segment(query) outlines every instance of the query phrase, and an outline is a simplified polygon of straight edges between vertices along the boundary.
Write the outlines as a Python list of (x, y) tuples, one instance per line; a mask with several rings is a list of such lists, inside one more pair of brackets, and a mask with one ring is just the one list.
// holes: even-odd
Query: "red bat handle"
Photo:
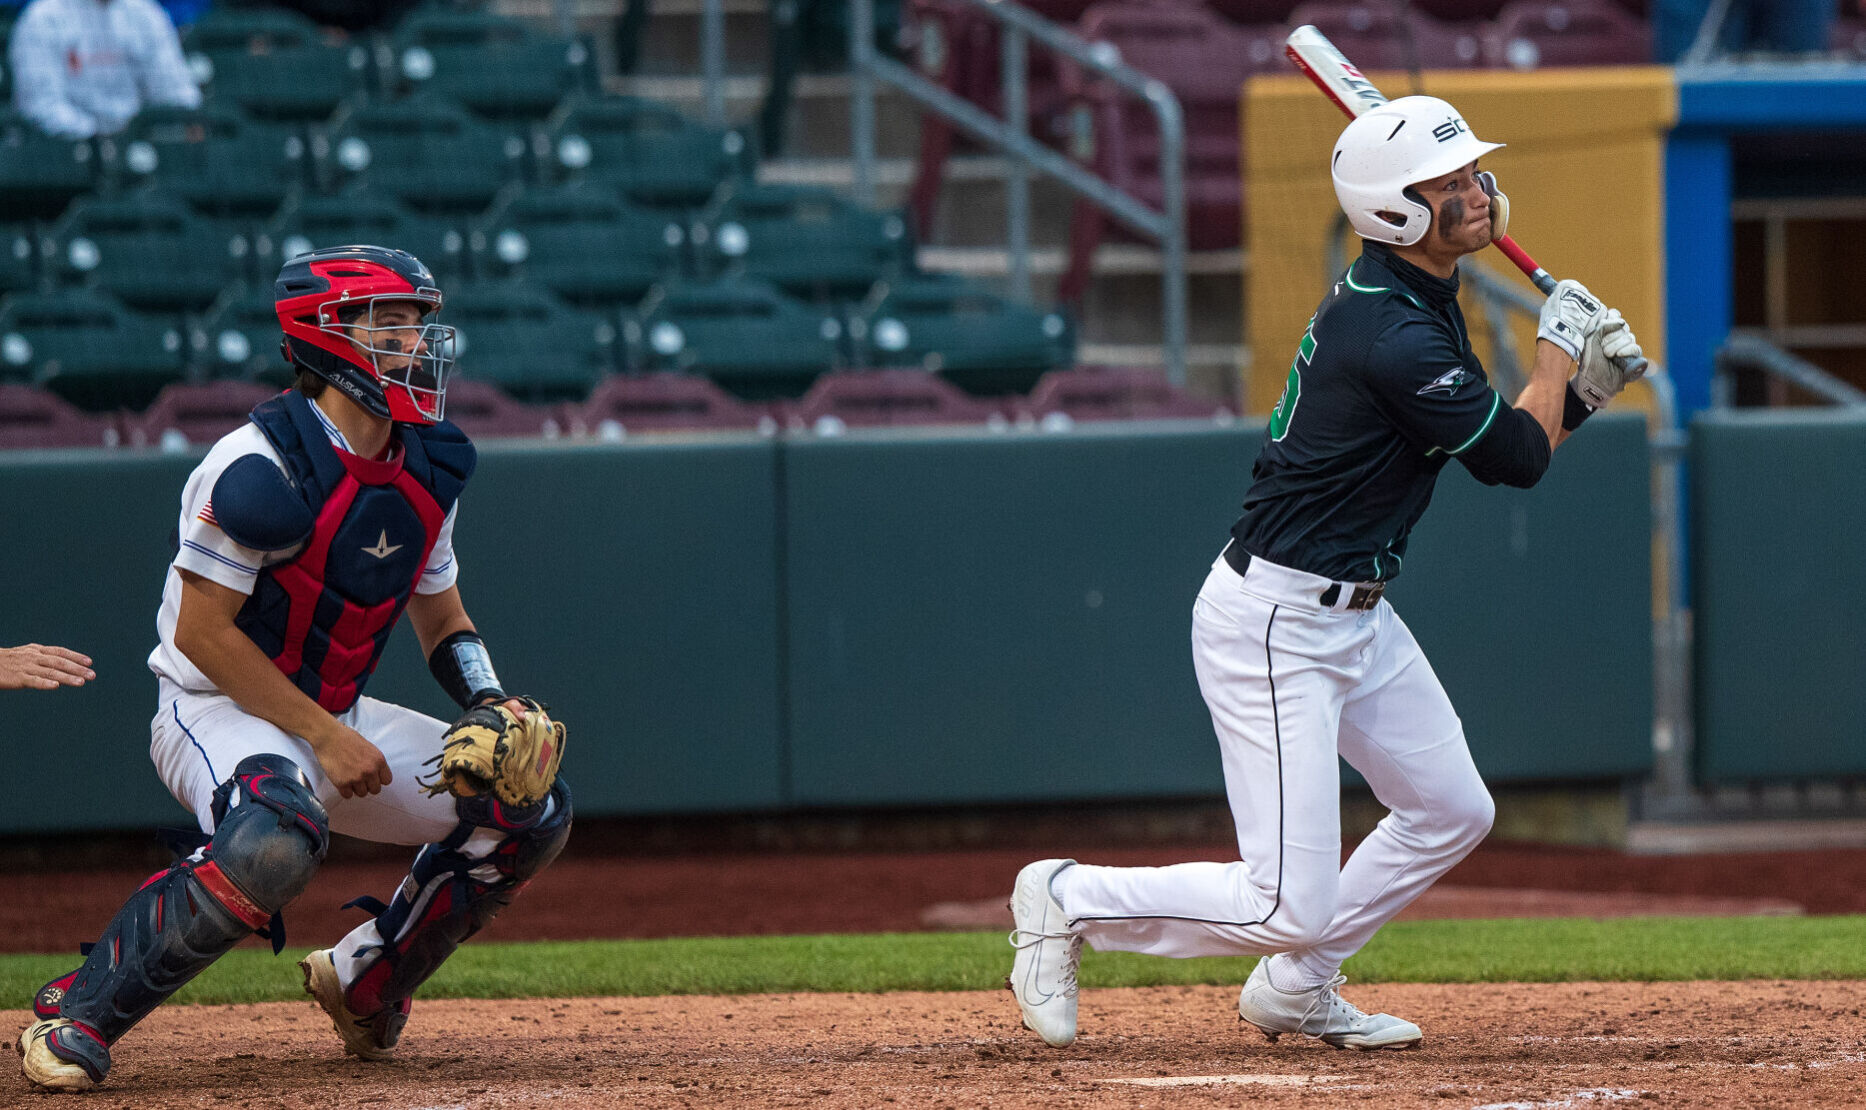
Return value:
[(1537, 264), (1533, 258), (1510, 237), (1506, 235), (1493, 241), (1493, 244), (1545, 294), (1551, 293), (1556, 284), (1556, 280)]

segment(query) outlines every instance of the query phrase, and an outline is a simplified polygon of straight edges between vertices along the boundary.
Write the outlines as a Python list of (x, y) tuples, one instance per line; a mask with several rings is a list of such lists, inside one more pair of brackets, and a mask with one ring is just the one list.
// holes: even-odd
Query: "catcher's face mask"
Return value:
[(367, 298), (367, 303), (346, 313), (348, 320), (335, 326), (371, 365), (388, 398), (394, 418), (433, 423), (443, 418), (445, 389), (455, 356), (455, 329), (430, 320), (439, 310), (423, 301), (380, 296)]

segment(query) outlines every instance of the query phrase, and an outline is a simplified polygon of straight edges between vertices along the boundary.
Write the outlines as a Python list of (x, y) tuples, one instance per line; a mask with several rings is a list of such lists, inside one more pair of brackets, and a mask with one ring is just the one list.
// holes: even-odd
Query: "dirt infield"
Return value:
[[(1021, 1028), (1009, 993), (802, 995), (419, 1003), (396, 1061), (371, 1065), (343, 1058), (325, 1018), (309, 1004), (161, 1008), (120, 1044), (110, 1082), (72, 1106), (164, 1110), (175, 1107), (319, 1108), (706, 1107), (1109, 1107), (1206, 1106), (1528, 1108), (1617, 1102), (1662, 1107), (1866, 1106), (1866, 1027), (1858, 1004), (1863, 983), (1755, 983), (1387, 985), (1348, 990), (1355, 1002), (1417, 1019), (1427, 1031), (1425, 1046), (1409, 1052), (1359, 1053), (1287, 1037), (1274, 1046), (1235, 1020), (1235, 991), (1202, 987), (1089, 991), (1082, 996), (1082, 1037), (1069, 1050), (1048, 1049)], [(0, 1105), (54, 1107), (59, 1096), (34, 1096), (15, 1075), (0, 1077)], [(0, 1027), (20, 1028), (27, 1014), (7, 1010)]]

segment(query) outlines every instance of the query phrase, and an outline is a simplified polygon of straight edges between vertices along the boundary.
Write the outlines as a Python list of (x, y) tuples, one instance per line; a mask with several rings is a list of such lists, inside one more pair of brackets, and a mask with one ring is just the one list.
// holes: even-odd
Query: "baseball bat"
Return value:
[[(1388, 101), (1386, 96), (1313, 25), (1303, 25), (1291, 32), (1286, 41), (1286, 54), (1298, 69), (1314, 83), (1318, 89), (1352, 119)], [(1556, 280), (1510, 237), (1506, 235), (1492, 240), (1494, 245), (1546, 295), (1553, 290)], [(1637, 358), (1623, 363), (1621, 368), (1632, 375), (1644, 371), (1645, 359)]]

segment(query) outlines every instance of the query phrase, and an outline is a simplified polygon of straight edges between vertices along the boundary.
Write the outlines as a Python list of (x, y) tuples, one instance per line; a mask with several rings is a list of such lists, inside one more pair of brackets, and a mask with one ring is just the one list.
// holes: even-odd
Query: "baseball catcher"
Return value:
[[(314, 251), (285, 264), (274, 290), (294, 387), (254, 408), (249, 423), (215, 443), (182, 490), (177, 546), (157, 619), (161, 642), (149, 659), (160, 685), (150, 752), (162, 781), (199, 822), (199, 838), (130, 896), (77, 969), (46, 984), (34, 999), (35, 1020), (18, 1039), (25, 1078), (46, 1090), (83, 1091), (105, 1081), (117, 1043), (149, 1011), (255, 931), (284, 946), (282, 910), (303, 891), (326, 854), (330, 832), (420, 848), (391, 900), (355, 899), (371, 917), (339, 942), (302, 960), (305, 988), (332, 1021), (346, 1052), (374, 1061), (394, 1052), (419, 985), (562, 851), (573, 821), (570, 791), (558, 775), (566, 732), (535, 699), (508, 697), (459, 595), (453, 540), (459, 501), (477, 461), (472, 443), (442, 415), (455, 338), (438, 320), (443, 295), (425, 265), (400, 250), (358, 245)], [(405, 612), (436, 680), (463, 712), (454, 726), (363, 694), (392, 630)]]

